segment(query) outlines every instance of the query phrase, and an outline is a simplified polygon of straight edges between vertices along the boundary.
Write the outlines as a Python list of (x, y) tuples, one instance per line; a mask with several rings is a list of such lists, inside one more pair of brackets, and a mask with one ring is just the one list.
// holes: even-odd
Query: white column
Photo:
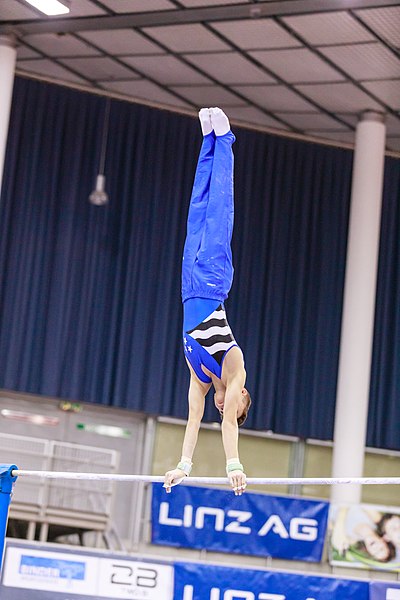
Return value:
[(13, 87), (16, 61), (16, 48), (13, 36), (0, 35), (0, 192), (2, 183), (6, 147), (8, 132)]
[[(354, 157), (348, 242), (342, 322), (334, 435), (334, 443), (332, 476), (357, 477), (363, 474), (364, 457), (367, 426), (374, 319), (382, 195), (385, 145), (385, 115), (366, 110), (361, 116), (357, 127)], [(361, 485), (339, 485), (333, 487), (330, 499), (334, 502), (359, 503), (361, 496)]]

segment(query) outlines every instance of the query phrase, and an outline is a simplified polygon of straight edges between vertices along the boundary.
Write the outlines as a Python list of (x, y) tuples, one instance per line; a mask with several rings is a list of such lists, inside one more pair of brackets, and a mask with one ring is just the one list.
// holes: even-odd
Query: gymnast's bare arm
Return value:
[[(226, 387), (221, 428), (223, 444), (227, 462), (239, 462), (238, 438), (239, 436), (238, 424), (237, 420), (243, 410), (243, 393), (246, 377), (246, 372), (244, 366), (243, 355), (239, 347), (234, 347), (227, 354), (224, 362), (223, 371), (223, 379)], [(244, 472), (239, 470), (235, 470), (227, 474), (235, 493), (240, 495), (246, 486), (246, 476)]]
[[(205, 402), (205, 397), (212, 384), (207, 384), (200, 381), (190, 367), (191, 376), (188, 395), (189, 411), (188, 420), (186, 426), (182, 450), (182, 462), (191, 463), (197, 442), (199, 429), (204, 412)], [(176, 483), (188, 474), (177, 467), (177, 468), (167, 472), (165, 476), (164, 485), (168, 494), (171, 490), (171, 486)]]
[[(224, 449), (228, 467), (229, 463), (239, 464), (240, 468), (229, 472), (228, 477), (231, 485), (236, 495), (240, 495), (246, 489), (246, 476), (240, 464), (238, 449), (238, 426), (237, 419), (243, 408), (243, 396), (244, 384), (246, 377), (243, 360), (243, 356), (239, 348), (232, 348), (225, 359), (223, 379), (224, 396), (221, 428)], [(191, 375), (189, 391), (189, 415), (184, 438), (181, 461), (176, 469), (166, 472), (164, 486), (169, 494), (172, 485), (180, 482), (190, 471), (193, 455), (197, 442), (199, 429), (204, 412), (205, 398), (211, 386), (200, 381), (188, 363)], [(220, 387), (221, 383), (214, 379), (214, 385)], [(185, 472), (184, 468), (190, 469)]]
[(182, 455), (189, 458), (192, 459), (197, 442), (200, 425), (204, 414), (205, 402), (205, 398), (211, 386), (211, 384), (201, 382), (190, 367), (191, 375), (188, 396), (189, 410), (188, 421), (186, 427), (182, 450)]

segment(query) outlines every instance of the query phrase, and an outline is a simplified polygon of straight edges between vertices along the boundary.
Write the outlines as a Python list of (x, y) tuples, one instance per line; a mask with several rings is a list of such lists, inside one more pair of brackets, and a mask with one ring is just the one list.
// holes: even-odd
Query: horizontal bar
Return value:
[[(319, 478), (250, 478), (247, 478), (247, 485), (326, 485), (349, 484), (374, 485), (400, 485), (400, 477), (353, 477)], [(117, 474), (79, 473), (71, 472), (39, 471), (21, 470), (17, 469), (12, 471), (12, 476), (31, 477), (38, 477), (48, 479), (83, 480), (108, 481), (133, 482), (164, 482), (164, 476)], [(226, 484), (230, 482), (227, 477), (186, 477), (183, 482), (188, 483), (217, 484)]]

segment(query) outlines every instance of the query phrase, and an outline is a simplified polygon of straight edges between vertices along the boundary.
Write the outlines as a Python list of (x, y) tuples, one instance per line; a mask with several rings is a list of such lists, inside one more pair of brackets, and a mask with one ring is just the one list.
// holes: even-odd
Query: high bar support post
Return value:
[(13, 471), (18, 469), (16, 465), (0, 464), (0, 576), (1, 574), (3, 561), (5, 542), (5, 538), (8, 520), (9, 508), (13, 491), (14, 485), (18, 477), (13, 475)]

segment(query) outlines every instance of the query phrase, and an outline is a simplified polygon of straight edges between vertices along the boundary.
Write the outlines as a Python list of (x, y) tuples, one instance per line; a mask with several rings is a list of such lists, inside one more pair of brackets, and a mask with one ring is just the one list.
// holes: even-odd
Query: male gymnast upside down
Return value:
[(205, 406), (205, 397), (213, 384), (214, 388), (214, 403), (222, 418), (222, 437), (226, 460), (226, 471), (235, 494), (242, 494), (246, 486), (246, 476), (239, 459), (238, 444), (238, 427), (245, 421), (251, 402), (250, 396), (245, 387), (246, 374), (243, 355), (234, 338), (226, 318), (224, 303), (232, 286), (233, 274), (231, 243), (234, 215), (233, 192), (233, 160), (232, 145), (235, 140), (227, 117), (220, 108), (205, 108), (198, 112), (204, 137), (199, 157), (189, 209), (182, 267), (182, 297), (184, 312), (183, 335), (185, 357), (190, 371), (190, 383), (188, 396), (189, 412), (184, 438), (181, 459), (176, 468), (166, 473), (164, 486), (169, 493), (172, 486), (191, 473), (192, 459)]

